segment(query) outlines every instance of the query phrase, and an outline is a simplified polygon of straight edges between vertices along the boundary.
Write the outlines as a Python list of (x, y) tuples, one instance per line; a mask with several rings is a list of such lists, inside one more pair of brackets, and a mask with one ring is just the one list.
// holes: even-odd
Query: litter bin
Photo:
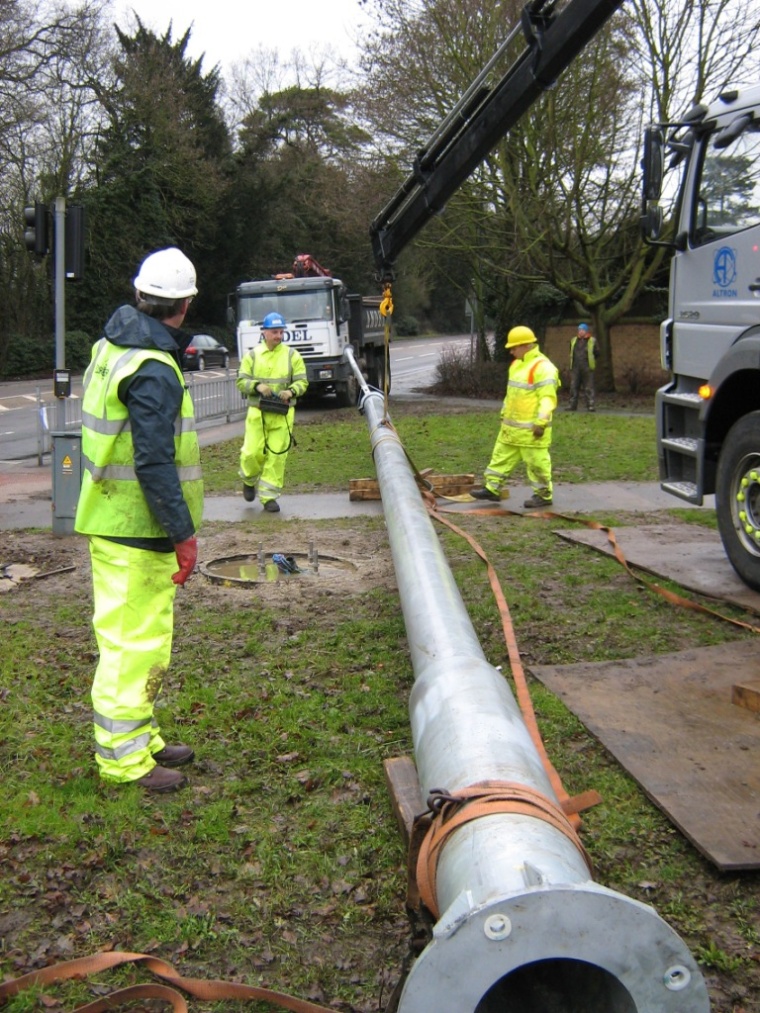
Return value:
[(74, 523), (81, 484), (81, 432), (52, 432), (52, 439), (52, 531), (55, 536), (70, 535), (74, 533)]

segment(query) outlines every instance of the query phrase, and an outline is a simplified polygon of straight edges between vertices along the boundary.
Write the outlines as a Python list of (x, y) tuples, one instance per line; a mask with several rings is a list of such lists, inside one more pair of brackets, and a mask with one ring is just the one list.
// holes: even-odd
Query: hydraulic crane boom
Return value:
[[(442, 210), (450, 197), (472, 173), (499, 141), (582, 50), (621, 5), (624, 0), (570, 0), (560, 10), (558, 0), (532, 0), (522, 11), (520, 27), (513, 31), (417, 155), (412, 172), (369, 228), (374, 258), (381, 279), (391, 278), (397, 257), (431, 217)], [(488, 87), (486, 80), (492, 68), (521, 29), (527, 46), (494, 87)]]

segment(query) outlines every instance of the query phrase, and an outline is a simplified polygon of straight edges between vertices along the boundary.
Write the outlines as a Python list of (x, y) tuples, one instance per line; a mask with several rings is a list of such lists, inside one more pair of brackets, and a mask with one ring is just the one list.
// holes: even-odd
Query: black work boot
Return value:
[(499, 502), (501, 498), (499, 493), (491, 490), (486, 487), (471, 490), (470, 494), (474, 499)]
[(187, 785), (187, 778), (179, 772), (157, 765), (148, 773), (134, 782), (147, 791), (154, 793), (166, 793), (175, 791)]
[(192, 748), (183, 744), (178, 744), (174, 745), (167, 745), (161, 750), (152, 754), (154, 760), (158, 764), (168, 768), (172, 768), (180, 766), (192, 761), (194, 757), (194, 752)]
[(537, 494), (534, 494), (523, 503), (524, 507), (530, 509), (540, 509), (546, 507), (551, 506), (553, 501), (551, 497), (547, 498), (542, 497)]

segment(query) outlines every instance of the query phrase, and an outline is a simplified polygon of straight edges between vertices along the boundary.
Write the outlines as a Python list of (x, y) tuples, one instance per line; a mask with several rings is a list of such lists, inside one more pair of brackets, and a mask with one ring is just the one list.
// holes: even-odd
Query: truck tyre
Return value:
[(716, 511), (720, 535), (730, 563), (744, 583), (755, 590), (760, 590), (760, 411), (755, 411), (738, 420), (724, 439), (718, 462), (716, 493)]
[(340, 407), (355, 407), (358, 402), (358, 395), (359, 387), (355, 376), (352, 375), (345, 380), (336, 383), (335, 387), (338, 405)]
[[(367, 378), (369, 385), (381, 391), (385, 390), (384, 382), (385, 380), (385, 353), (383, 347), (372, 351), (367, 358)], [(387, 390), (390, 394), (391, 385), (390, 362), (388, 360), (387, 369)]]

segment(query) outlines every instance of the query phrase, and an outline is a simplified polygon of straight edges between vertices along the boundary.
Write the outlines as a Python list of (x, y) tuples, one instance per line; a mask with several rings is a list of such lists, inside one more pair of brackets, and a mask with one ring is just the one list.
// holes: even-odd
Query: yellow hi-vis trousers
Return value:
[(100, 655), (92, 687), (93, 715), (97, 763), (103, 780), (121, 783), (138, 779), (157, 766), (152, 755), (165, 747), (154, 713), (154, 704), (170, 661), (173, 632), (173, 608), (176, 586), (170, 578), (177, 568), (175, 554), (133, 548), (92, 535), (89, 542), (93, 579), (94, 603), (93, 625)]
[(543, 499), (551, 499), (553, 487), (550, 451), (548, 447), (521, 446), (506, 442), (502, 437), (501, 429), (494, 446), (491, 459), (484, 473), (484, 485), (493, 492), (498, 492), (516, 466), (522, 461), (525, 465), (528, 478), (534, 493)]
[(270, 500), (279, 498), (283, 489), (286, 465), (295, 413), (292, 408), (287, 415), (270, 414), (262, 415), (258, 408), (250, 407), (247, 413), (243, 443), (240, 454), (240, 474), (245, 484), (258, 487), (259, 497), (262, 504)]

